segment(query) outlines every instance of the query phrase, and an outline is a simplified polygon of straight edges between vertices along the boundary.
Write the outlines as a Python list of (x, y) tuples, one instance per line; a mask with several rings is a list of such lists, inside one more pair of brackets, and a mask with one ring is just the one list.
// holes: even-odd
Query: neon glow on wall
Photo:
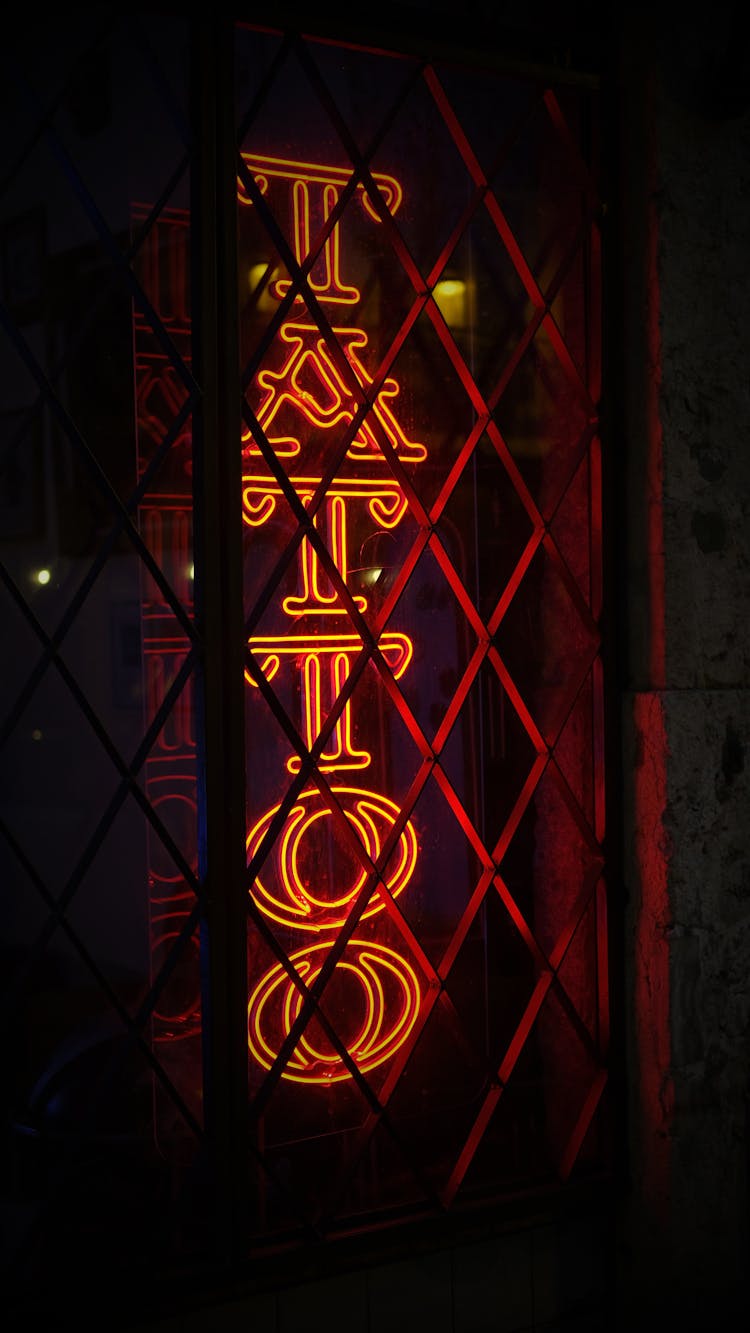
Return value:
[[(317, 787), (306, 787), (286, 815), (282, 832), (251, 890), (256, 906), (268, 917), (309, 941), (288, 955), (299, 977), (311, 986), (367, 878), (366, 870), (334, 847), (334, 856), (320, 856), (332, 817)], [(288, 627), (285, 633), (252, 636), (248, 643), (269, 683), (281, 672), (298, 672), (302, 735), (309, 750), (315, 745), (325, 717), (337, 703), (363, 645), (307, 536), (298, 554), (298, 590), (280, 601)], [(293, 461), (302, 455), (301, 431), (312, 432), (323, 443), (351, 424), (359, 406), (316, 324), (306, 317), (298, 295), (277, 334), (279, 368), (262, 370), (257, 377), (258, 421), (277, 457), (291, 462), (290, 481), (306, 507), (321, 484), (322, 473), (295, 472)], [(329, 983), (346, 1018), (342, 1040), (361, 1073), (389, 1061), (409, 1037), (419, 1013), (422, 995), (418, 973), (402, 953), (376, 938), (349, 938)], [(398, 482), (391, 476), (373, 430), (365, 418), (348, 445), (346, 465), (337, 472), (312, 523), (325, 538), (343, 583), (349, 581), (351, 513), (366, 509), (374, 532), (394, 529), (404, 518), (408, 502)], [(373, 754), (354, 742), (351, 699), (347, 697), (317, 765), (320, 772), (333, 775), (331, 789), (371, 862), (376, 862), (401, 811), (387, 793), (366, 785)], [(294, 256), (301, 266), (310, 255), (312, 215), (328, 222), (351, 173), (333, 166), (244, 153), (244, 159), (263, 195), (290, 191)], [(248, 1004), (248, 1043), (253, 1060), (269, 1069), (302, 1009), (302, 993), (279, 963), (254, 980)], [(297, 1082), (327, 1084), (351, 1079), (352, 1073), (313, 1020), (297, 1044), (281, 1077)], [(310, 274), (309, 284), (320, 305), (356, 312), (361, 290), (345, 278), (339, 221), (334, 223)], [(248, 429), (243, 434), (243, 518), (250, 527), (261, 528), (273, 516), (282, 488), (258, 464), (262, 452)], [(424, 444), (409, 439), (398, 417), (399, 382), (389, 375), (378, 390), (371, 411), (399, 460), (417, 465), (428, 456)], [(413, 824), (406, 821), (382, 881), (392, 899), (408, 891), (420, 851)], [(367, 369), (367, 333), (350, 322), (343, 328), (334, 322), (333, 331), (360, 386), (367, 392), (373, 383)], [(396, 681), (405, 675), (413, 659), (413, 643), (407, 634), (390, 630), (379, 635), (378, 646)], [(247, 834), (248, 861), (254, 857), (280, 807), (277, 803), (262, 814)], [(392, 214), (399, 208), (403, 189), (393, 177), (375, 172), (374, 178)], [(376, 890), (362, 914), (362, 922), (383, 913), (387, 901)], [(281, 301), (289, 291), (289, 279), (271, 276), (268, 286), (272, 300)], [(361, 186), (358, 201), (375, 223), (379, 219)], [(292, 753), (285, 764), (290, 775), (299, 772), (300, 757)], [(353, 598), (359, 612), (367, 611), (367, 596), (360, 593)], [(240, 204), (253, 204), (239, 182)]]

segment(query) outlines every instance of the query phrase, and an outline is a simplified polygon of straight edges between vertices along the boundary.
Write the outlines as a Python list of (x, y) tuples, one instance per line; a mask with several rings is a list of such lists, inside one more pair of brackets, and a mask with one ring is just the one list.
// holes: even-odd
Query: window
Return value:
[[(30, 121), (53, 109), (40, 140), (62, 170), (51, 242), (55, 303), (32, 308), (6, 290), (7, 372), (17, 379), (19, 436), (45, 454), (45, 496), (27, 486), (6, 546), (4, 586), (24, 662), (4, 731), (24, 794), (5, 793), (4, 840), (20, 904), (15, 948), (46, 961), (40, 988), (24, 972), (26, 1043), (16, 1071), (16, 1136), (60, 1148), (62, 1182), (84, 1152), (110, 1161), (138, 1162), (159, 1198), (176, 1196), (192, 1221), (173, 1230), (170, 1253), (205, 1253), (213, 1208), (225, 1209), (227, 1193), (193, 1185), (205, 1152), (225, 1187), (235, 1165), (250, 1223), (223, 1215), (240, 1253), (453, 1209), (599, 1172), (606, 1164), (607, 952), (604, 838), (600, 389), (601, 311), (596, 93), (586, 86), (241, 26), (234, 33), (238, 157), (210, 125), (196, 150), (186, 132), (185, 34), (180, 23), (126, 25), (130, 45), (69, 33), (71, 78), (50, 92), (37, 68)], [(113, 61), (111, 126), (129, 141), (116, 173), (107, 134), (83, 96), (83, 50), (99, 72)], [(54, 728), (79, 747), (67, 794), (65, 749), (45, 759), (46, 796), (28, 767)], [(32, 135), (9, 218), (39, 199), (39, 145)], [(59, 991), (60, 1032), (31, 1051), (34, 1004), (45, 1022)], [(244, 758), (244, 833), (235, 809), (243, 778), (216, 740), (221, 729)], [(211, 230), (212, 170), (232, 211)], [(88, 239), (62, 234), (75, 195)], [(232, 396), (236, 435), (222, 431), (222, 391)], [(148, 99), (131, 74), (136, 58), (149, 70)], [(39, 816), (60, 835), (34, 843)], [(234, 868), (224, 883), (215, 850)]]

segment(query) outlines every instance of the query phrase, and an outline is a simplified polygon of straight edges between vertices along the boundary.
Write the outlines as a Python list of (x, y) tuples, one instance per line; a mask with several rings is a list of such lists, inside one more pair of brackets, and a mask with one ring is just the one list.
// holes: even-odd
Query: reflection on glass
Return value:
[[(10, 1145), (17, 1172), (2, 1188), (2, 1207), (24, 1252), (23, 1279), (54, 1294), (61, 1278), (83, 1293), (94, 1273), (108, 1274), (146, 1254), (157, 1260), (155, 1237), (164, 1220), (163, 1199), (180, 1188), (178, 1163), (193, 1156), (202, 1118), (195, 932), (184, 925), (195, 901), (195, 737), (190, 679), (170, 696), (171, 682), (185, 660), (192, 594), (190, 581), (192, 489), (189, 415), (162, 455), (158, 449), (187, 396), (173, 373), (169, 344), (184, 356), (188, 340), (186, 227), (179, 243), (172, 225), (190, 200), (185, 148), (176, 125), (187, 108), (186, 26), (178, 20), (92, 23), (92, 14), (67, 14), (16, 27), (9, 39), (9, 62), (17, 76), (0, 129), (0, 154), (8, 169), (0, 202), (0, 292), (7, 318), (0, 342), (0, 610), (3, 626), (0, 815), (1, 874), (8, 906), (4, 919), (4, 1010), (15, 1017), (6, 1070), (11, 1090)], [(191, 1031), (191, 1058), (167, 1056), (165, 1034)], [(138, 200), (163, 201), (168, 181), (169, 205), (150, 232)], [(166, 330), (159, 350), (144, 291)]]
[[(166, 358), (149, 317), (136, 310), (134, 318), (138, 464), (138, 479), (149, 478), (139, 504), (139, 525), (155, 563), (173, 593), (191, 615), (193, 588), (192, 531), (192, 438), (190, 417), (176, 425), (187, 394), (177, 366)], [(154, 811), (193, 870), (197, 865), (196, 824), (197, 817), (196, 752), (192, 679), (187, 681), (168, 713), (145, 765), (145, 790)], [(190, 319), (188, 294), (189, 214), (166, 208), (148, 228), (139, 261), (145, 294), (186, 366), (190, 358)], [(145, 724), (150, 726), (184, 665), (191, 644), (172, 612), (159, 583), (144, 567), (141, 584), (141, 620)], [(195, 896), (153, 828), (148, 831), (150, 925), (153, 977), (157, 977), (192, 910)], [(200, 1029), (199, 971), (194, 946), (186, 954), (153, 1015), (153, 1037), (159, 1044), (197, 1035)], [(132, 221), (135, 236), (148, 220), (148, 209), (135, 209)], [(169, 450), (160, 467), (153, 466), (168, 440)]]

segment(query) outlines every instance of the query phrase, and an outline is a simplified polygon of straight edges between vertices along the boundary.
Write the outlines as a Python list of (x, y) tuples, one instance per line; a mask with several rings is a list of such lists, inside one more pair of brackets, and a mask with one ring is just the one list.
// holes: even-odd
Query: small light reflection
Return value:
[(49, 584), (51, 577), (51, 570), (45, 567), (36, 571), (35, 578), (38, 583), (43, 586)]
[(278, 268), (272, 268), (267, 262), (261, 262), (250, 266), (248, 273), (248, 283), (251, 294), (256, 293), (257, 289), (261, 288), (257, 295), (256, 306), (258, 311), (267, 313), (277, 308), (278, 301), (272, 294), (271, 289), (274, 282), (279, 276)]
[(466, 325), (467, 288), (466, 283), (459, 279), (443, 279), (436, 284), (433, 291), (434, 298), (447, 324), (452, 327)]
[(38, 728), (34, 728), (31, 733), (32, 739), (37, 742), (42, 740), (43, 732)]
[(195, 569), (194, 564), (191, 563), (188, 569), (188, 576), (191, 581), (194, 580), (195, 574)]

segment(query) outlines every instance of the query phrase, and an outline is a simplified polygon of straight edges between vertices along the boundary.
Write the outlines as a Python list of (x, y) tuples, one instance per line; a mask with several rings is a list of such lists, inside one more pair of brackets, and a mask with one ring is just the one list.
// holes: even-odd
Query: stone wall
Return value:
[(738, 60), (731, 12), (719, 6), (707, 21), (661, 29), (650, 48), (637, 21), (626, 36), (623, 70), (624, 226), (627, 508), (623, 757), (627, 912), (625, 949), (632, 1190), (622, 1246), (622, 1297), (628, 1328), (667, 1307), (687, 1327), (701, 1327), (738, 1305), (750, 1259), (747, 1129), (750, 1055), (750, 813), (747, 752), (750, 739), (750, 516), (748, 247), (750, 243), (750, 115), (747, 110), (748, 79)]

